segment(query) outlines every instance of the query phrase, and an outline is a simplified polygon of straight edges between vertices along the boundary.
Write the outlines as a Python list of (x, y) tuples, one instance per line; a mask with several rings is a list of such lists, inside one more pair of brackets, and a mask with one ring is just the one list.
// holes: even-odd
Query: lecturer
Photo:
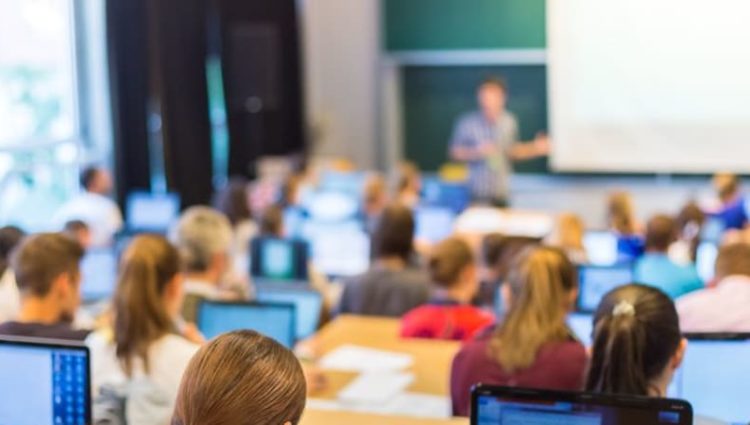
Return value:
[(549, 143), (546, 135), (538, 134), (534, 141), (527, 143), (519, 142), (519, 133), (517, 120), (513, 114), (506, 110), (507, 87), (504, 81), (497, 78), (490, 78), (483, 81), (477, 89), (477, 95), (479, 110), (465, 114), (456, 123), (450, 146), (450, 155), (453, 160), (467, 163), (469, 170), (469, 182), (473, 200), (477, 202), (487, 203), (497, 206), (507, 206), (509, 194), (510, 178), (512, 171), (512, 162), (546, 156), (549, 152)]

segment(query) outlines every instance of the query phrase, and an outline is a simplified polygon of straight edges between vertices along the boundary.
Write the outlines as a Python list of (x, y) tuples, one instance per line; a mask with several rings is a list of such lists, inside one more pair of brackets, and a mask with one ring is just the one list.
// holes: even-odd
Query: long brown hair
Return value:
[(490, 351), (506, 372), (511, 373), (529, 368), (535, 362), (538, 351), (545, 343), (566, 341), (570, 338), (570, 332), (566, 324), (565, 300), (577, 286), (577, 274), (574, 266), (562, 250), (550, 247), (535, 247), (524, 251), (518, 258), (513, 269), (508, 278), (512, 297), (510, 309), (502, 325), (498, 328), (490, 343)]
[(607, 219), (610, 227), (619, 233), (625, 235), (631, 235), (636, 233), (636, 222), (633, 201), (631, 195), (626, 192), (614, 192), (608, 197), (607, 215)]
[(253, 331), (238, 331), (222, 335), (201, 349), (192, 360), (184, 374), (177, 398), (172, 425), (221, 425), (225, 424), (250, 425), (279, 425), (289, 422), (295, 425), (299, 422), (306, 403), (306, 383), (300, 364), (291, 352), (276, 342)]
[(173, 319), (168, 312), (163, 299), (167, 286), (179, 272), (179, 253), (164, 237), (152, 235), (143, 235), (135, 238), (124, 253), (120, 266), (121, 270), (114, 300), (114, 335), (117, 355), (127, 375), (132, 375), (134, 358), (143, 361), (144, 369), (148, 374), (149, 368), (148, 349), (153, 342), (175, 330)]
[(665, 369), (681, 343), (681, 335), (678, 316), (673, 301), (665, 294), (654, 287), (632, 284), (615, 289), (604, 297), (595, 315), (594, 343), (592, 357), (585, 390), (608, 394), (649, 395), (652, 383)]

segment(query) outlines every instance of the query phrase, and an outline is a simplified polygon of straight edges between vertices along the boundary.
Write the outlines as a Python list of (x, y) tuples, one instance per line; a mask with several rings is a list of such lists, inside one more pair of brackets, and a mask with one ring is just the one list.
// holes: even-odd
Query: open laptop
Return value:
[(208, 339), (214, 338), (224, 333), (240, 330), (253, 330), (275, 340), (288, 348), (292, 348), (296, 340), (296, 308), (294, 304), (288, 303), (275, 303), (203, 301), (199, 307), (197, 325), (202, 334)]
[(81, 261), (80, 266), (82, 282), (81, 287), (81, 295), (84, 302), (94, 302), (111, 298), (114, 292), (117, 282), (118, 262), (116, 250), (112, 248), (105, 248), (101, 249), (94, 249), (87, 251)]
[(471, 199), (471, 194), (467, 183), (463, 182), (450, 182), (443, 180), (436, 176), (427, 176), (422, 178), (422, 204), (430, 206), (437, 206), (449, 208), (456, 214), (460, 213), (469, 206)]
[(583, 393), (547, 391), (497, 387), (490, 387), (479, 385), (472, 392), (472, 410), (471, 425), (638, 425), (693, 425), (693, 413), (689, 403), (678, 400), (640, 397), (616, 396), (608, 396)]
[(696, 416), (711, 418), (732, 424), (739, 423), (746, 424), (750, 422), (750, 403), (746, 402), (750, 390), (750, 334), (686, 334), (689, 341), (683, 364), (676, 374), (668, 396), (684, 399), (692, 404)]
[(594, 265), (605, 266), (611, 265), (617, 263), (618, 257), (617, 238), (615, 234), (609, 231), (588, 231), (584, 236), (583, 242), (589, 263)]
[(0, 337), (0, 424), (27, 425), (86, 425), (92, 423), (91, 408), (90, 369), (89, 352), (86, 346), (49, 341)]
[(315, 290), (302, 288), (298, 289), (288, 288), (272, 288), (262, 287), (257, 289), (256, 300), (261, 303), (273, 303), (292, 304), (295, 306), (296, 318), (296, 327), (295, 336), (296, 340), (301, 340), (311, 336), (316, 332), (320, 324), (321, 315), (323, 308), (323, 298), (321, 294)]
[(311, 221), (308, 225), (306, 231), (306, 237), (310, 244), (312, 262), (321, 273), (335, 278), (355, 276), (363, 273), (369, 268), (371, 247), (370, 238), (357, 221), (351, 221), (336, 223), (323, 223)]
[(579, 296), (577, 304), (577, 310), (581, 312), (595, 312), (603, 297), (609, 292), (617, 287), (632, 283), (634, 278), (634, 269), (632, 263), (628, 262), (605, 266), (587, 265), (579, 267)]
[(171, 193), (158, 194), (147, 192), (133, 192), (128, 195), (126, 205), (126, 224), (127, 232), (131, 234), (144, 233), (149, 233), (166, 234), (170, 228), (178, 219), (180, 212), (180, 199), (179, 195)]
[(593, 334), (594, 326), (593, 321), (594, 319), (593, 314), (576, 313), (568, 315), (567, 322), (568, 326), (574, 335), (585, 347), (593, 347)]
[(453, 232), (456, 215), (454, 211), (448, 207), (434, 206), (421, 206), (416, 208), (414, 212), (415, 222), (415, 238), (421, 241), (425, 241), (429, 243), (437, 243), (449, 237)]
[(256, 284), (291, 284), (308, 285), (309, 244), (305, 241), (297, 239), (257, 238), (251, 242), (251, 274)]

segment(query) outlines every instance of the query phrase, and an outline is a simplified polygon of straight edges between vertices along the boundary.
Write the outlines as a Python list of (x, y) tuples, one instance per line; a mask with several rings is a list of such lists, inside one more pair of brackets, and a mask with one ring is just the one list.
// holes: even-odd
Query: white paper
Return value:
[(399, 371), (410, 367), (413, 363), (413, 358), (405, 354), (372, 349), (368, 348), (351, 345), (344, 345), (324, 356), (320, 361), (319, 365), (322, 369), (356, 372), (370, 372)]
[(407, 392), (398, 395), (387, 402), (382, 404), (363, 404), (355, 405), (336, 400), (308, 399), (307, 404), (307, 408), (316, 410), (335, 411), (345, 411), (384, 415), (436, 419), (447, 419), (451, 417), (451, 410), (450, 399), (446, 397)]

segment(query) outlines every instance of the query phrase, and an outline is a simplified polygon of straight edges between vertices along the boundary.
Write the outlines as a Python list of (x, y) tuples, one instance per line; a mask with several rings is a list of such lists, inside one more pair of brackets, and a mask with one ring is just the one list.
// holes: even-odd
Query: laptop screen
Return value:
[(365, 272), (370, 264), (370, 238), (362, 229), (360, 223), (351, 221), (335, 224), (329, 223), (309, 222), (306, 231), (306, 237), (311, 247), (311, 258), (313, 263), (319, 271), (328, 276), (343, 277), (354, 276)]
[(593, 322), (593, 315), (576, 313), (568, 316), (567, 323), (570, 329), (574, 335), (584, 346), (589, 347), (593, 346), (593, 331), (594, 327)]
[(469, 206), (471, 199), (470, 191), (467, 184), (462, 182), (448, 182), (433, 176), (422, 178), (422, 202), (424, 205), (445, 207), (451, 209), (456, 213), (460, 213)]
[(737, 336), (742, 339), (733, 340), (727, 339), (722, 340), (720, 336), (688, 336), (689, 340), (688, 348), (682, 366), (675, 376), (669, 395), (687, 400), (692, 404), (696, 415), (715, 419), (731, 423), (750, 423), (750, 405), (745, 401), (750, 390), (750, 335)]
[(692, 413), (689, 405), (683, 402), (663, 399), (631, 398), (621, 396), (611, 397), (573, 393), (561, 393), (541, 391), (496, 388), (488, 389), (479, 386), (474, 392), (471, 425), (478, 425), (655, 425), (692, 425)]
[(423, 206), (415, 209), (415, 226), (416, 224), (415, 235), (416, 239), (432, 243), (437, 243), (447, 238), (452, 234), (456, 215), (451, 209), (444, 207), (437, 207)]
[(0, 424), (27, 425), (82, 425), (91, 423), (89, 360), (88, 350), (84, 347), (68, 346), (0, 339)]
[(579, 282), (580, 286), (579, 291), (578, 310), (584, 312), (594, 312), (597, 308), (602, 298), (610, 291), (620, 286), (632, 283), (634, 276), (632, 264), (628, 263), (608, 266), (581, 266), (579, 269)]
[(253, 241), (251, 249), (252, 256), (251, 267), (251, 273), (252, 277), (273, 281), (306, 281), (308, 277), (308, 255), (309, 247), (307, 243), (300, 240), (292, 239), (258, 238)]
[(202, 302), (199, 308), (198, 319), (198, 326), (201, 332), (209, 340), (224, 333), (245, 329), (254, 330), (275, 340), (288, 348), (292, 348), (295, 342), (296, 322), (295, 306), (291, 304)]
[(315, 291), (300, 289), (301, 290), (270, 289), (261, 287), (257, 289), (256, 300), (262, 303), (279, 303), (294, 304), (296, 311), (296, 327), (295, 336), (297, 340), (303, 339), (308, 337), (315, 333), (320, 323), (321, 313), (323, 305), (323, 300), (321, 294)]
[(180, 199), (178, 195), (174, 194), (156, 194), (144, 192), (135, 192), (128, 195), (126, 215), (128, 231), (137, 232), (150, 232), (163, 234), (167, 232), (172, 224), (178, 219), (180, 210)]
[(589, 262), (594, 265), (605, 266), (611, 265), (616, 263), (618, 259), (617, 238), (612, 232), (604, 231), (590, 231), (585, 234), (583, 242), (584, 246)]
[(87, 252), (81, 261), (80, 267), (82, 280), (81, 291), (82, 298), (86, 301), (96, 301), (110, 298), (114, 292), (117, 280), (118, 265), (117, 256), (114, 249), (103, 249), (99, 250), (91, 250)]

